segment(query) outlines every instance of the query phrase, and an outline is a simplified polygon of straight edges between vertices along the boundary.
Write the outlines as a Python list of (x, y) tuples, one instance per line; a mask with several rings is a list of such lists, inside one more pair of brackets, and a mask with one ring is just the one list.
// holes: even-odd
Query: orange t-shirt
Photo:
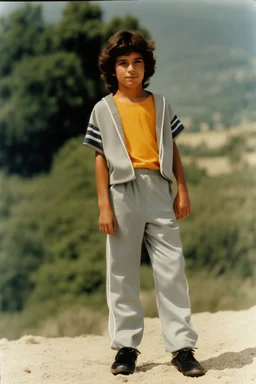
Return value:
[(114, 95), (115, 102), (118, 108), (123, 128), (126, 141), (126, 148), (133, 164), (134, 168), (160, 169), (158, 143), (157, 145), (156, 132), (156, 114), (154, 100), (152, 95), (151, 95), (140, 103), (127, 103), (119, 101)]

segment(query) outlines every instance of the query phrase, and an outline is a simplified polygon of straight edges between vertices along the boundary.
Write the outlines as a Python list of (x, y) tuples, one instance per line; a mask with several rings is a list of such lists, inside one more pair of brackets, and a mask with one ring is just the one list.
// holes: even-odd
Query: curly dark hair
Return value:
[(149, 79), (155, 72), (155, 65), (156, 61), (153, 54), (155, 47), (154, 41), (150, 40), (146, 41), (140, 32), (136, 31), (130, 31), (122, 30), (117, 32), (111, 37), (110, 37), (102, 51), (102, 52), (98, 59), (98, 63), (101, 73), (101, 77), (108, 91), (115, 94), (118, 89), (118, 83), (116, 77), (112, 75), (115, 73), (115, 64), (117, 56), (128, 55), (132, 52), (136, 52), (141, 54), (143, 58), (145, 66), (145, 73), (142, 85), (145, 89), (149, 84)]

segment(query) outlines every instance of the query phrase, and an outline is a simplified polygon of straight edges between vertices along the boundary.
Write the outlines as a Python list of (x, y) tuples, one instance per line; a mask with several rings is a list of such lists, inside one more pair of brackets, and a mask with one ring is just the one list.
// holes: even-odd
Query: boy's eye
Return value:
[[(118, 65), (128, 65), (128, 62), (126, 61), (120, 61), (119, 60)], [(136, 63), (141, 63), (144, 61), (141, 59), (137, 59), (133, 62)]]

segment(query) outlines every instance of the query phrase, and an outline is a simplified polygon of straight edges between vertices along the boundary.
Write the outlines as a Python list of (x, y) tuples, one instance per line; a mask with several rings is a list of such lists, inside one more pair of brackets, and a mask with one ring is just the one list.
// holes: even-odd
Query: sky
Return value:
[[(256, 21), (256, 0), (157, 0), (157, 4), (172, 4), (179, 3), (179, 5), (198, 3), (213, 5), (242, 5), (251, 7), (252, 11), (255, 12), (255, 23)], [(105, 16), (103, 13), (103, 18), (110, 18), (115, 15), (114, 11), (115, 7), (119, 8), (123, 5), (126, 12), (128, 7), (132, 13), (135, 2), (136, 3), (147, 3), (156, 4), (155, 0), (117, 0), (107, 1), (92, 1), (101, 5), (101, 7), (105, 13)], [(47, 15), (49, 22), (55, 22), (57, 18), (61, 18), (62, 10), (68, 1), (35, 1), (34, 4), (43, 4), (43, 9), (44, 11), (48, 10)], [(31, 3), (24, 1), (0, 1), (0, 17), (5, 16), (27, 3)], [(50, 20), (51, 14), (50, 9), (52, 12), (52, 20)], [(51, 8), (54, 4), (54, 9)]]
[[(183, 2), (187, 1), (192, 2), (199, 2), (213, 4), (237, 4), (252, 5), (256, 7), (256, 0), (161, 0), (157, 2), (160, 3), (166, 3)], [(17, 2), (13, 1), (0, 1), (0, 15), (5, 15), (9, 13), (26, 2), (22, 1)], [(47, 1), (42, 2), (36, 1), (33, 3), (43, 3), (47, 6), (50, 6), (52, 2), (53, 3), (61, 9), (63, 8), (63, 7), (66, 3), (66, 1), (55, 2)], [(127, 3), (131, 3), (133, 2), (130, 0), (117, 0), (114, 2), (118, 3), (123, 2)], [(101, 3), (101, 5), (103, 5), (109, 3), (113, 3), (113, 1), (97, 1), (97, 3)], [(151, 2), (154, 0), (134, 0), (132, 1), (138, 2)]]

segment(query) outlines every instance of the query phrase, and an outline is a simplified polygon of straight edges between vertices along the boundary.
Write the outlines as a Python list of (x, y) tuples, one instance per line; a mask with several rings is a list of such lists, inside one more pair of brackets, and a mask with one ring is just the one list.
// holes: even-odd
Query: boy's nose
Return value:
[(128, 71), (134, 71), (133, 64), (130, 64), (128, 67)]

